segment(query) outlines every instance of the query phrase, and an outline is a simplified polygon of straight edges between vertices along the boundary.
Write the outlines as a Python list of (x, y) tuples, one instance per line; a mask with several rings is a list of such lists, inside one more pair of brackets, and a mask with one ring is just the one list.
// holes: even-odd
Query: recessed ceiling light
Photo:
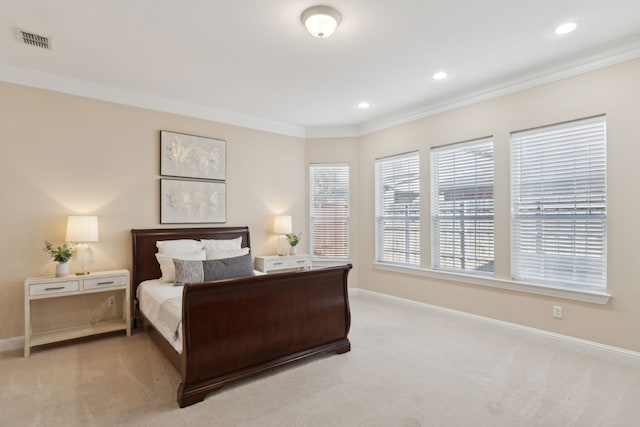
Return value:
[(445, 79), (448, 75), (446, 72), (442, 71), (438, 72), (437, 72), (431, 77), (435, 80), (440, 80)]
[(363, 109), (368, 109), (370, 106), (369, 102), (363, 101), (358, 104), (358, 108)]
[(571, 32), (575, 30), (578, 26), (575, 22), (567, 22), (562, 24), (555, 28), (554, 33), (554, 34), (559, 35), (563, 35)]

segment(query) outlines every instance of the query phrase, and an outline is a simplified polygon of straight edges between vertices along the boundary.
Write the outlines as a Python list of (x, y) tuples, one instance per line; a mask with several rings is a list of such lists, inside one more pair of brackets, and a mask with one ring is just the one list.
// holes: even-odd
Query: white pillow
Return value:
[(244, 248), (227, 250), (215, 251), (206, 251), (206, 260), (214, 260), (232, 258), (247, 255), (250, 251), (249, 246)]
[(177, 240), (157, 241), (156, 244), (159, 253), (168, 254), (174, 256), (180, 254), (190, 253), (189, 254), (197, 252), (203, 249), (203, 244), (201, 241), (185, 239)]
[(241, 249), (242, 240), (242, 236), (234, 239), (211, 239), (207, 240), (205, 239), (201, 240), (205, 250), (210, 251), (220, 251), (237, 249)]
[(174, 258), (184, 260), (206, 260), (206, 255), (204, 249), (196, 252), (186, 253), (171, 255), (160, 253), (155, 254), (156, 258), (159, 263), (162, 274), (161, 281), (170, 283), (175, 282), (175, 268), (173, 260)]
[(207, 240), (205, 239), (201, 240), (202, 244), (204, 245), (204, 249), (207, 253), (207, 259), (217, 259), (230, 258), (234, 256), (246, 255), (246, 252), (237, 255), (225, 256), (215, 255), (219, 252), (224, 251), (229, 251), (238, 250), (242, 248), (242, 237), (238, 237), (234, 239), (220, 239), (216, 240), (212, 239)]

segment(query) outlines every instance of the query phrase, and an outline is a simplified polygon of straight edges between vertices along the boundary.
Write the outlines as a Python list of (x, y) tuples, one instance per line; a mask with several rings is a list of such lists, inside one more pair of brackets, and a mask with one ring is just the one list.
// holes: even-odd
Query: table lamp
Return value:
[(279, 234), (277, 246), (277, 254), (280, 256), (287, 255), (289, 252), (289, 245), (285, 235), (292, 232), (292, 220), (291, 216), (285, 215), (280, 215), (274, 217), (274, 233)]
[(84, 275), (89, 273), (87, 267), (93, 263), (93, 253), (87, 242), (98, 242), (98, 216), (68, 216), (66, 241), (76, 243), (75, 252), (72, 259), (77, 270), (76, 275)]

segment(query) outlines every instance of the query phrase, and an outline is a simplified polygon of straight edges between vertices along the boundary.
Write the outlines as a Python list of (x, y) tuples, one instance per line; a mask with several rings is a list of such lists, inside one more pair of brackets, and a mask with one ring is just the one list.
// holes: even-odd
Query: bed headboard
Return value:
[(212, 227), (210, 228), (194, 228), (132, 229), (133, 258), (132, 269), (132, 300), (135, 299), (137, 288), (142, 281), (152, 279), (159, 278), (161, 275), (160, 267), (155, 257), (157, 251), (156, 242), (160, 240), (195, 239), (195, 240), (206, 239), (231, 239), (242, 237), (242, 247), (250, 247), (249, 227)]

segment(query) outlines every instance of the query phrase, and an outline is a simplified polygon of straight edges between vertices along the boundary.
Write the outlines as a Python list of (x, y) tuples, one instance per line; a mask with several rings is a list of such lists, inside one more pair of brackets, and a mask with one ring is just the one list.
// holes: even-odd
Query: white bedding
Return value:
[(182, 329), (180, 326), (182, 315), (182, 305), (181, 303), (183, 286), (176, 286), (172, 283), (164, 282), (158, 279), (144, 281), (140, 284), (137, 290), (137, 296), (140, 310), (149, 321), (153, 324), (156, 329), (173, 347), (180, 355), (182, 351)]
[[(139, 304), (139, 309), (154, 326), (159, 333), (171, 344), (178, 354), (181, 354), (183, 345), (181, 321), (182, 317), (182, 298), (183, 286), (174, 286), (174, 283), (170, 283), (164, 282), (159, 279), (154, 279), (141, 282), (137, 289), (137, 297)], [(254, 271), (254, 275), (262, 275), (266, 273), (258, 271)]]

